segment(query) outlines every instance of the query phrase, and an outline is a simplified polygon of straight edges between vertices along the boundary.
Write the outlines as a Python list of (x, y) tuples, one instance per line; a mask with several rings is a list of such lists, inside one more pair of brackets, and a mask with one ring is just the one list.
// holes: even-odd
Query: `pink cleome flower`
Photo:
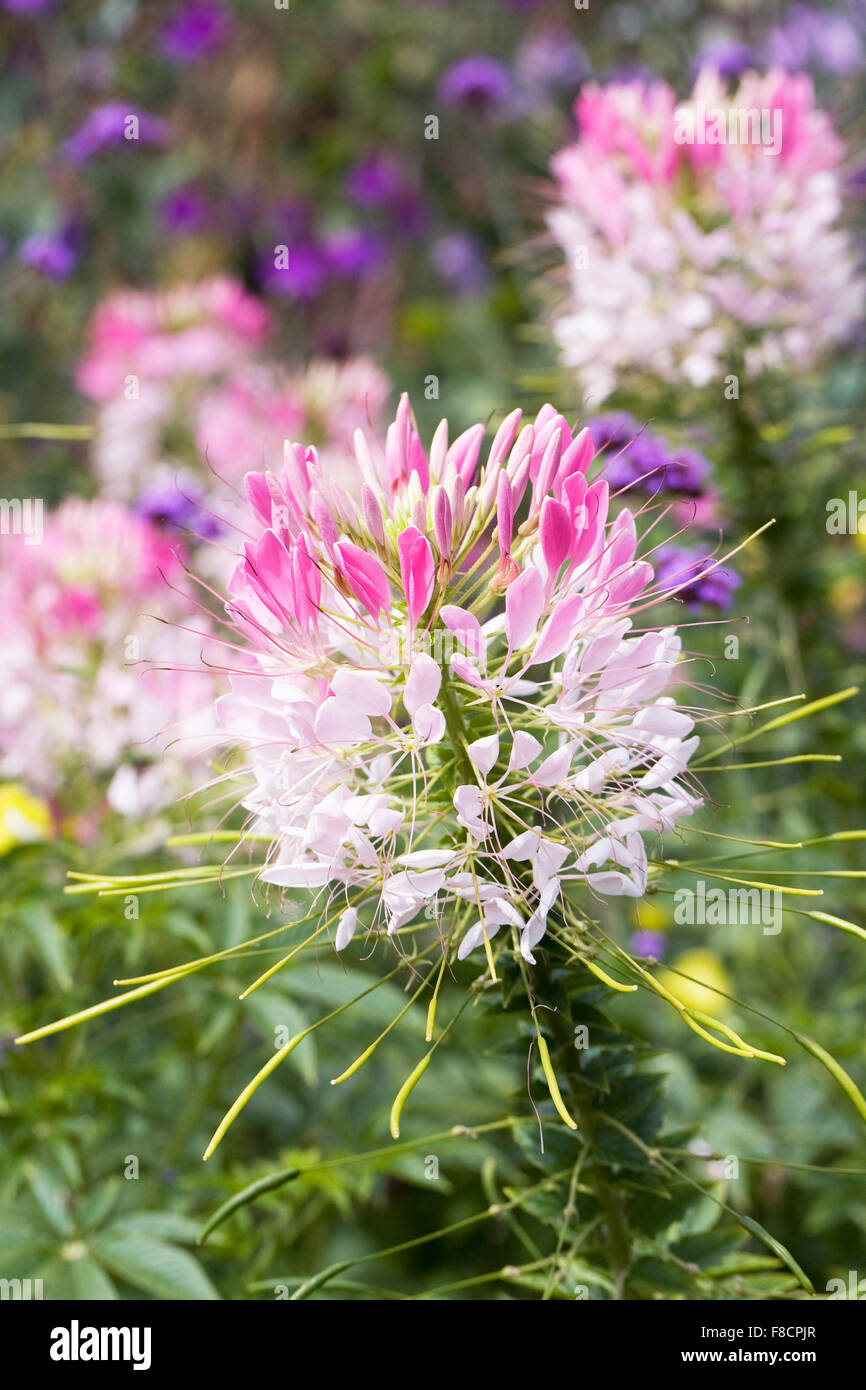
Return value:
[(282, 888), (323, 890), (338, 903), (337, 948), (345, 947), (360, 922), (395, 933), (432, 910), (462, 957), (507, 927), (529, 962), (554, 909), (567, 919), (566, 886), (580, 883), (591, 894), (643, 895), (651, 872), (644, 837), (670, 830), (701, 803), (684, 778), (697, 742), (691, 718), (665, 692), (675, 677), (682, 646), (674, 628), (633, 630), (633, 615), (655, 600), (652, 565), (638, 557), (635, 519), (628, 510), (609, 518), (607, 482), (588, 476), (595, 449), (587, 429), (576, 433), (550, 404), (526, 425), (517, 409), (502, 422), (481, 465), (484, 425), (475, 425), (451, 441), (445, 420), (425, 448), (404, 395), (383, 443), (361, 429), (354, 440), (359, 483), (354, 497), (325, 474), (315, 449), (287, 443), (283, 473), (249, 473), (247, 539), (230, 584), (227, 611), (234, 625), (232, 689), (217, 706), (227, 742), (243, 749), (247, 829), (272, 839), (263, 879)]
[(69, 498), (46, 521), (40, 543), (30, 545), (25, 537), (6, 536), (0, 549), (0, 643), (4, 656), (4, 679), (0, 693), (0, 778), (16, 778), (42, 793), (54, 795), (62, 807), (76, 814), (94, 809), (80, 804), (81, 779), (109, 782), (109, 803), (129, 815), (156, 810), (190, 787), (191, 765), (201, 745), (180, 736), (204, 734), (211, 724), (208, 711), (215, 694), (214, 680), (201, 668), (201, 651), (209, 630), (185, 581), (182, 548), (166, 540), (159, 530), (116, 503)]
[(826, 114), (815, 107), (811, 78), (802, 74), (748, 72), (731, 93), (713, 66), (703, 68), (688, 99), (680, 104), (668, 84), (638, 80), (584, 88), (576, 104), (580, 138), (553, 156), (552, 167), (559, 194), (547, 225), (566, 260), (568, 289), (552, 325), (564, 364), (573, 369), (593, 408), (636, 374), (648, 373), (667, 381), (701, 387), (736, 369), (741, 356), (748, 371), (808, 369), (828, 348), (850, 336), (862, 313), (865, 292), (853, 248), (841, 223), (844, 149)]

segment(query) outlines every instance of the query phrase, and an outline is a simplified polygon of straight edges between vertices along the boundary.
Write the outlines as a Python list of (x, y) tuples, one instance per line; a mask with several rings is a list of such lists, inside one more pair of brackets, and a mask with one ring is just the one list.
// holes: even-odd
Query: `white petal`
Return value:
[(518, 771), (529, 766), (541, 750), (542, 743), (529, 733), (519, 730), (514, 736), (511, 755), (508, 766), (508, 771)]
[(482, 776), (486, 777), (494, 766), (499, 754), (499, 737), (494, 734), (475, 741), (468, 746), (468, 754), (475, 767), (481, 772)]
[(391, 705), (391, 695), (389, 690), (371, 673), (345, 668), (339, 668), (330, 681), (332, 693), (341, 699), (351, 703), (368, 715), (386, 715), (390, 713)]
[(446, 722), (443, 713), (432, 704), (422, 704), (415, 711), (412, 716), (413, 731), (418, 741), (425, 745), (440, 741), (446, 732)]
[(341, 744), (357, 742), (368, 738), (371, 733), (371, 725), (367, 714), (356, 704), (349, 700), (329, 698), (320, 706), (315, 718), (315, 733), (318, 739), (325, 743), (337, 743)]
[(340, 952), (350, 943), (357, 926), (357, 911), (353, 908), (349, 908), (341, 915), (336, 934), (335, 949)]
[(425, 653), (419, 653), (413, 660), (403, 693), (403, 703), (411, 717), (423, 706), (430, 705), (435, 701), (440, 689), (442, 676), (440, 667), (434, 659)]

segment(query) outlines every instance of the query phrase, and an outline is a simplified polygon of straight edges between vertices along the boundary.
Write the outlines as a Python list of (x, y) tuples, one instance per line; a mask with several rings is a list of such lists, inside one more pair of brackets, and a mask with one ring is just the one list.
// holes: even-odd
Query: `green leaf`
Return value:
[(24, 930), (28, 934), (44, 964), (59, 989), (65, 992), (71, 990), (74, 983), (69, 963), (66, 939), (54, 916), (44, 903), (29, 901), (22, 905), (21, 920)]
[(121, 1190), (121, 1180), (115, 1177), (97, 1183), (80, 1204), (77, 1215), (80, 1228), (86, 1232), (97, 1230), (105, 1224), (117, 1203)]
[(117, 1300), (119, 1296), (117, 1289), (100, 1265), (90, 1258), (86, 1257), (70, 1263), (70, 1272), (74, 1299), (84, 1301), (102, 1301)]
[(141, 1235), (155, 1239), (184, 1244), (197, 1242), (200, 1224), (181, 1214), (167, 1210), (165, 1211), (140, 1211), (119, 1216), (112, 1226), (112, 1230), (122, 1230), (132, 1236)]
[(38, 1207), (46, 1223), (54, 1234), (64, 1239), (70, 1237), (74, 1230), (74, 1223), (66, 1205), (67, 1192), (48, 1171), (31, 1167), (27, 1174), (30, 1187)]
[(92, 1243), (92, 1250), (116, 1277), (161, 1300), (217, 1300), (219, 1295), (199, 1263), (185, 1251), (167, 1243), (129, 1231), (119, 1225), (102, 1232)]

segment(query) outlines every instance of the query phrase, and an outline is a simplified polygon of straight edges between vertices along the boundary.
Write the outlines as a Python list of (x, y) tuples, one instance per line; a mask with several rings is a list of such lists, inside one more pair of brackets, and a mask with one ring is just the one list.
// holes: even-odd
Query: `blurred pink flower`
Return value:
[(147, 809), (153, 811), (190, 787), (190, 767), (211, 724), (209, 709), (215, 694), (214, 680), (201, 667), (201, 651), (209, 632), (185, 581), (182, 548), (117, 503), (70, 498), (48, 519), (40, 545), (27, 545), (19, 537), (6, 537), (0, 547), (0, 641), (4, 654), (4, 680), (0, 689), (0, 777), (14, 778), (80, 812), (81, 785), (104, 784), (124, 765), (125, 805), (131, 805), (133, 781), (149, 767)]
[(581, 136), (551, 161), (560, 196), (547, 223), (566, 260), (568, 292), (553, 320), (553, 330), (564, 364), (573, 370), (593, 407), (634, 376), (645, 374), (698, 387), (723, 380), (742, 357), (748, 371), (808, 369), (827, 349), (851, 335), (863, 311), (864, 287), (852, 246), (841, 225), (843, 148), (826, 114), (815, 108), (811, 79), (802, 74), (748, 72), (731, 92), (714, 65), (701, 69), (688, 101), (679, 104), (667, 84), (638, 80), (584, 88), (576, 104)]

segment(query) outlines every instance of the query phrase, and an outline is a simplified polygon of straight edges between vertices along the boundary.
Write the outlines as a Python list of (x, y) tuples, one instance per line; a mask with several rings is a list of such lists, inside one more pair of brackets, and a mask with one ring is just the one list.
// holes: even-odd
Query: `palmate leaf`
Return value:
[(190, 1254), (176, 1246), (160, 1240), (118, 1223), (102, 1232), (91, 1243), (92, 1252), (115, 1277), (145, 1293), (164, 1300), (217, 1300), (220, 1296), (201, 1266)]
[(70, 1274), (73, 1293), (72, 1297), (76, 1300), (89, 1301), (109, 1301), (119, 1299), (119, 1294), (116, 1287), (101, 1265), (88, 1256), (70, 1263)]
[(28, 1173), (28, 1179), (31, 1192), (41, 1215), (47, 1226), (56, 1237), (67, 1239), (73, 1234), (74, 1224), (67, 1206), (67, 1191), (52, 1174), (43, 1169), (32, 1167)]

